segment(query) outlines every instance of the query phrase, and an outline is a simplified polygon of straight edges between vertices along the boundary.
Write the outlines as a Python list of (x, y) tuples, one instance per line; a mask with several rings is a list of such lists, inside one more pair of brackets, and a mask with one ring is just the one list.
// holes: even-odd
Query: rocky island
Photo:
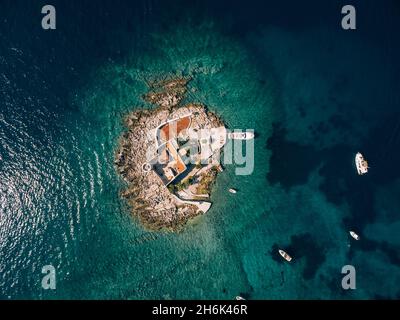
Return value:
[(227, 132), (222, 120), (214, 113), (207, 110), (206, 106), (194, 103), (182, 105), (183, 99), (187, 93), (187, 84), (190, 79), (183, 78), (156, 82), (149, 84), (150, 92), (143, 96), (144, 101), (154, 104), (154, 108), (136, 110), (126, 116), (125, 123), (127, 129), (120, 138), (119, 144), (115, 157), (115, 164), (118, 172), (127, 183), (127, 187), (121, 194), (128, 202), (134, 214), (147, 229), (156, 230), (166, 229), (174, 231), (179, 230), (189, 219), (205, 212), (210, 208), (211, 204), (208, 200), (214, 182), (218, 172), (222, 170), (220, 163), (221, 148), (226, 144)]

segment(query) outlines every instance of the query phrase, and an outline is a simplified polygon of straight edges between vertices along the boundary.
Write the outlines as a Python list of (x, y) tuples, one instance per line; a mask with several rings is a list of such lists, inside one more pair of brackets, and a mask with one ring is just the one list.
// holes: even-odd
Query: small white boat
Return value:
[(279, 253), (286, 261), (290, 262), (292, 259), (292, 258), (289, 254), (284, 251), (280, 249), (279, 248)]
[(231, 189), (230, 187), (229, 192), (235, 194), (237, 193), (237, 190), (232, 188)]
[(244, 298), (240, 296), (236, 296), (235, 299), (238, 300), (246, 300)]
[(228, 139), (241, 140), (249, 140), (254, 139), (254, 135), (255, 136), (253, 132), (232, 132), (228, 133)]
[(360, 238), (358, 234), (357, 234), (353, 231), (349, 231), (350, 235), (356, 240), (360, 240)]
[(358, 174), (361, 175), (365, 174), (367, 173), (369, 168), (368, 163), (364, 158), (362, 154), (359, 152), (358, 152), (355, 157), (355, 162)]

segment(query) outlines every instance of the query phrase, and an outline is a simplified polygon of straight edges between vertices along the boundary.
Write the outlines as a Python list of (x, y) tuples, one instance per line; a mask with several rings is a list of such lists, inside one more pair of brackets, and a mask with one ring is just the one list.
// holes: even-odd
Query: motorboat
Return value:
[(249, 140), (254, 139), (255, 136), (253, 132), (251, 132), (245, 131), (247, 132), (232, 132), (228, 133), (228, 137), (229, 139), (238, 140)]
[(351, 236), (352, 237), (356, 240), (360, 240), (360, 238), (358, 234), (353, 231), (349, 231), (349, 232)]
[(292, 259), (292, 257), (287, 253), (283, 250), (279, 249), (279, 253), (286, 261), (290, 262)]
[(358, 152), (355, 157), (355, 162), (358, 174), (361, 175), (363, 175), (367, 173), (369, 168), (368, 163), (360, 152)]

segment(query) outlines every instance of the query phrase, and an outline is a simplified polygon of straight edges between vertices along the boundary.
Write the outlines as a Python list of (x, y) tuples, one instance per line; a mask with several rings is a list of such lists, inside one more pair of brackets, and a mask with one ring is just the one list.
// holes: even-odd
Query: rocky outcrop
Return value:
[(209, 111), (202, 104), (191, 104), (180, 106), (186, 90), (187, 79), (164, 81), (150, 86), (151, 92), (143, 96), (146, 101), (156, 104), (157, 108), (136, 110), (125, 117), (125, 125), (127, 129), (120, 138), (118, 148), (115, 155), (116, 170), (127, 183), (127, 188), (121, 192), (121, 196), (128, 201), (133, 213), (146, 228), (153, 230), (167, 229), (175, 231), (180, 229), (189, 219), (202, 213), (195, 205), (178, 201), (153, 170), (147, 171), (143, 169), (143, 165), (148, 162), (157, 151), (156, 137), (154, 130), (161, 124), (171, 119), (177, 118), (191, 113), (191, 129), (209, 129), (223, 125), (217, 115)]
[(148, 102), (159, 106), (165, 108), (169, 108), (177, 106), (183, 98), (187, 90), (186, 86), (189, 80), (184, 78), (183, 79), (171, 80), (166, 80), (152, 83), (151, 86), (151, 92), (150, 92), (143, 96), (143, 99)]

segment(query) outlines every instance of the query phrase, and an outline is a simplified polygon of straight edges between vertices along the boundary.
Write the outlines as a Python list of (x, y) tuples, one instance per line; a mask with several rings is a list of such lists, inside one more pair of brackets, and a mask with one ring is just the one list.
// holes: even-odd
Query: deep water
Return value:
[[(352, 1), (357, 10), (357, 30), (343, 31), (340, 26), (342, 1), (185, 1), (52, 1), (57, 10), (57, 30), (41, 30), (41, 8), (47, 1), (3, 1), (0, 7), (0, 299), (232, 299), (238, 295), (251, 299), (400, 299), (400, 172), (394, 168), (400, 161), (400, 51), (398, 38), (400, 7), (397, 1)], [(202, 102), (219, 115), (230, 128), (255, 129), (255, 168), (250, 176), (235, 176), (235, 167), (229, 164), (219, 176), (212, 195), (213, 205), (210, 211), (194, 220), (180, 233), (152, 233), (145, 230), (129, 213), (129, 209), (118, 194), (125, 186), (114, 170), (113, 159), (119, 136), (123, 131), (122, 117), (135, 108), (150, 107), (140, 99), (147, 90), (147, 81), (164, 77), (192, 76), (186, 102)], [(357, 269), (357, 290), (341, 289), (341, 268), (349, 263)], [(42, 267), (51, 264), (57, 269), (57, 290), (42, 290)], [(370, 174), (361, 177), (356, 174), (353, 157), (360, 150), (370, 162)], [(292, 264), (285, 263), (276, 251), (280, 248), (287, 250), (295, 258)], [(350, 238), (348, 230), (356, 230), (362, 238), (357, 242)], [(226, 191), (231, 186), (239, 190), (235, 196)]]

